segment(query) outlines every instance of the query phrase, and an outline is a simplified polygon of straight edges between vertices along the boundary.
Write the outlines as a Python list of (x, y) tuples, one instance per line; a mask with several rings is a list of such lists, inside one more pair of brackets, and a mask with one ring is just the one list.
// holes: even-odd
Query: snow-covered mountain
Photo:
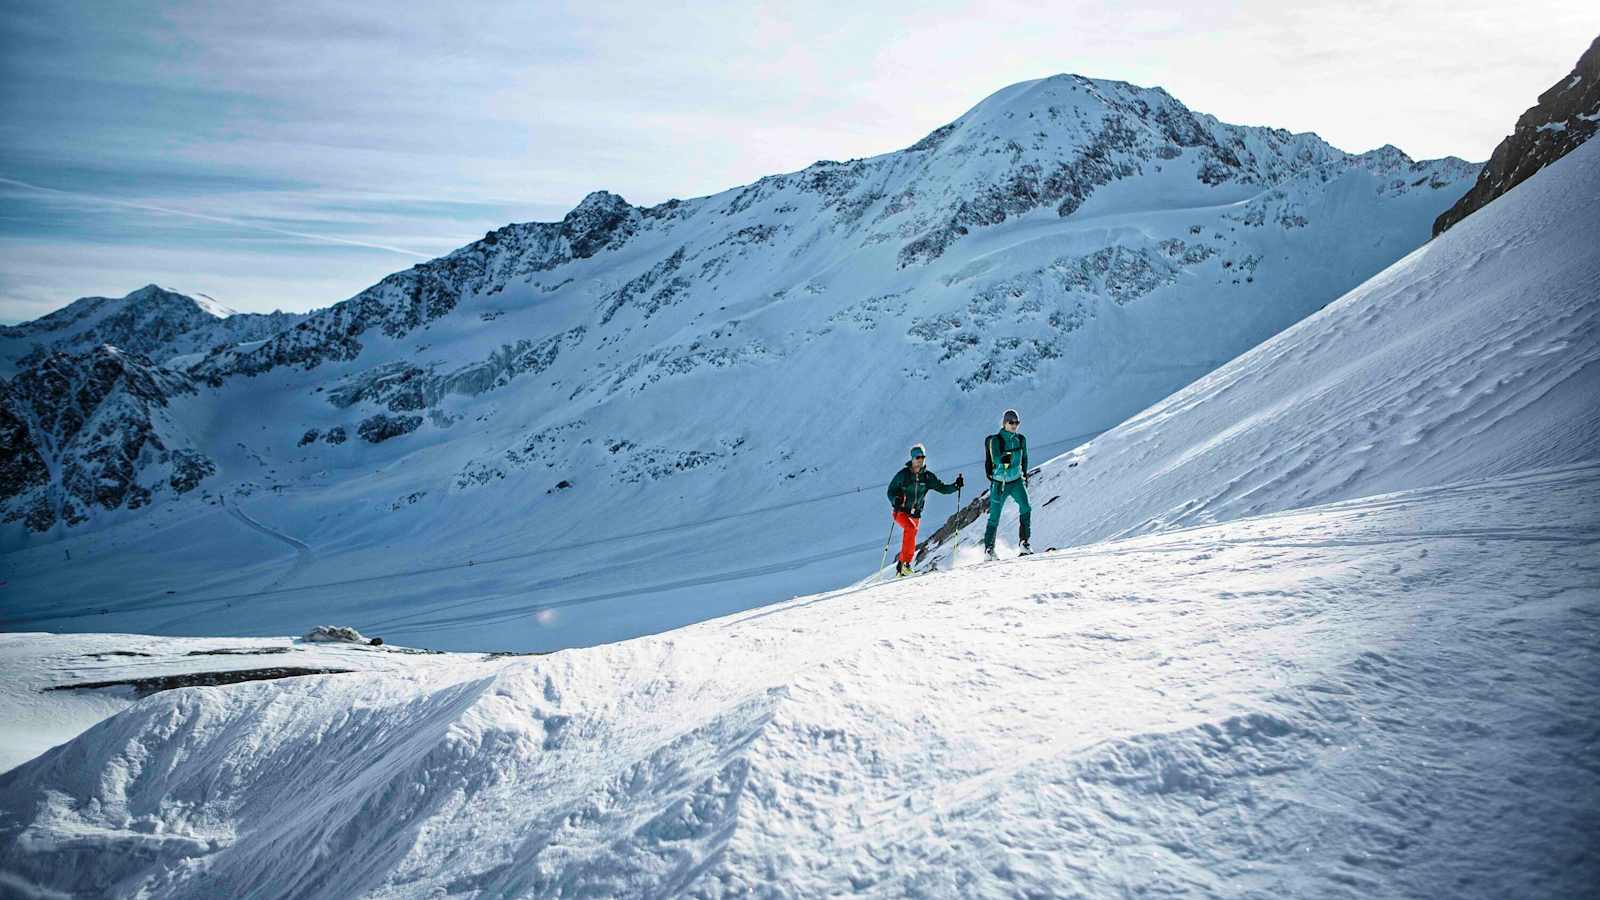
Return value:
[[(1324, 305), (1423, 242), (1435, 217), (1468, 188), (1477, 167), (1452, 159), (1416, 163), (1392, 147), (1352, 156), (1311, 135), (1236, 126), (1191, 111), (1160, 89), (1062, 75), (1005, 88), (910, 148), (868, 159), (823, 163), (707, 197), (640, 208), (598, 191), (560, 222), (507, 225), (444, 257), (409, 268), (255, 346), (222, 346), (186, 368), (200, 387), (170, 396), (163, 412), (215, 469), (189, 493), (164, 488), (160, 470), (133, 479), (155, 498), (150, 505), (74, 504), (86, 523), (29, 515), (64, 504), (4, 496), (6, 576), (24, 590), (9, 612), (12, 627), (275, 634), (302, 630), (309, 610), (428, 646), (545, 649), (642, 633), (853, 579), (875, 566), (887, 517), (880, 490), (913, 440), (928, 443), (938, 472), (975, 474), (980, 438), (1007, 405), (1024, 410), (1040, 456), (1109, 427)], [(829, 535), (825, 546), (797, 547), (796, 535)], [(66, 488), (55, 479), (38, 491), (58, 497)]]
[(107, 510), (137, 511), (164, 499), (182, 496), (216, 471), (205, 451), (170, 412), (196, 395), (195, 383), (182, 371), (214, 349), (258, 342), (305, 319), (297, 313), (241, 314), (204, 295), (188, 296), (150, 284), (121, 298), (84, 297), (42, 318), (15, 326), (0, 326), (0, 518), (30, 532), (48, 532), (58, 524), (68, 528), (87, 525)]
[(233, 346), (243, 342), (263, 340), (300, 322), (305, 315), (279, 312), (268, 314), (238, 313), (202, 293), (191, 297), (150, 284), (121, 298), (85, 297), (39, 319), (13, 326), (0, 326), (0, 377), (10, 378), (54, 352), (80, 353), (93, 351), (101, 345), (111, 345), (124, 352), (138, 354), (177, 368), (220, 346)]
[(668, 896), (823, 895), (1582, 896), (1600, 879), (1593, 843), (1600, 773), (1592, 763), (1600, 678), (1594, 548), (1600, 533), (1600, 255), (1587, 239), (1600, 229), (1600, 143), (1587, 143), (1315, 315), (1080, 449), (1048, 463), (1039, 477), (1039, 532), (1052, 540), (1139, 536), (809, 597), (651, 637), (521, 659), (431, 659), (414, 667), (156, 694), (0, 778), (0, 866), (15, 891), (178, 897)]

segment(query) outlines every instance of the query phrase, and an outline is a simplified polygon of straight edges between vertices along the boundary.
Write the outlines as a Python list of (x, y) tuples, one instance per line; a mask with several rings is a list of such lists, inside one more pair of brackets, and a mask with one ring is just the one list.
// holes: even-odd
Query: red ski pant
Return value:
[(916, 545), (916, 538), (919, 522), (919, 518), (912, 518), (908, 513), (901, 511), (895, 511), (893, 520), (903, 528), (903, 539), (898, 559), (905, 563), (910, 564), (914, 557)]

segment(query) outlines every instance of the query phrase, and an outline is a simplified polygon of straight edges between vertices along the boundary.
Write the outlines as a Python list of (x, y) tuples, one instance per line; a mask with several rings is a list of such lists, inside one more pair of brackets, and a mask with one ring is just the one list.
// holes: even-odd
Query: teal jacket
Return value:
[(953, 485), (942, 482), (936, 475), (926, 468), (920, 473), (913, 473), (909, 461), (894, 477), (889, 484), (887, 494), (896, 512), (906, 512), (913, 518), (920, 518), (927, 492), (931, 490), (944, 494), (953, 493), (958, 489)]
[(985, 469), (989, 480), (1005, 483), (1021, 478), (1029, 471), (1029, 464), (1026, 437), (1020, 433), (1007, 432), (1002, 428), (998, 433), (988, 436), (985, 441)]

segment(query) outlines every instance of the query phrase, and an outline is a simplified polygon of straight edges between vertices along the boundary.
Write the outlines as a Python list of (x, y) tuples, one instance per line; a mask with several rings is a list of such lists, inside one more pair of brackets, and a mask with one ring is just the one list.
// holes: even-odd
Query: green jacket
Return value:
[(944, 483), (936, 475), (926, 468), (919, 474), (912, 472), (910, 461), (896, 474), (889, 484), (887, 494), (893, 505), (894, 510), (908, 512), (911, 517), (920, 518), (927, 493), (930, 489), (943, 494), (953, 493), (958, 489), (953, 485)]
[[(1029, 471), (1029, 465), (1026, 438), (1020, 433), (1007, 432), (1002, 428), (998, 433), (988, 436), (985, 441), (985, 469), (989, 480), (1005, 483), (1021, 478)], [(1004, 461), (1009, 452), (1010, 462)]]

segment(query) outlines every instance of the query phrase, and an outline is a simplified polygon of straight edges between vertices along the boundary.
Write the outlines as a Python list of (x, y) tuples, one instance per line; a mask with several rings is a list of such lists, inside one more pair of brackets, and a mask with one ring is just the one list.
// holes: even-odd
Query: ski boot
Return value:
[(902, 561), (897, 560), (896, 567), (896, 576), (904, 578), (913, 574), (912, 568), (910, 564)]
[(985, 561), (994, 561), (998, 558), (993, 547), (984, 547), (984, 557)]
[(1032, 551), (1028, 541), (1022, 541), (1020, 545), (1019, 556), (1024, 556), (1031, 555), (1033, 551)]

